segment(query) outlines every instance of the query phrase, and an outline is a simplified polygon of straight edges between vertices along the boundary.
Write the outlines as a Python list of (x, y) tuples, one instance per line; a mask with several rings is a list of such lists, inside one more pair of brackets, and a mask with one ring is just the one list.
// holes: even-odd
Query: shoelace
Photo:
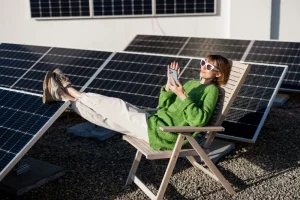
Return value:
[(65, 81), (65, 82), (69, 81), (69, 79), (63, 75), (59, 74), (56, 74), (55, 76), (57, 80), (61, 81)]

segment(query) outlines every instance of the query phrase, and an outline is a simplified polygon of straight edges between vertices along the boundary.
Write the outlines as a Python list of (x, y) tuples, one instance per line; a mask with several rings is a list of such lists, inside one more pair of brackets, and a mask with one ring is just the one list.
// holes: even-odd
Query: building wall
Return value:
[(231, 0), (230, 13), (230, 25), (229, 23), (230, 31), (230, 38), (256, 39), (270, 39), (271, 15), (271, 0)]
[(296, 41), (300, 42), (300, 1), (298, 0), (281, 0), (280, 4), (280, 8), (279, 29), (279, 40), (288, 41)]
[[(271, 0), (217, 0), (217, 15), (211, 16), (180, 17), (140, 18), (97, 19), (52, 20), (36, 20), (30, 18), (30, 13), (29, 0), (1, 0), (0, 7), (0, 42), (16, 43), (75, 48), (107, 50), (123, 50), (136, 34), (146, 34), (165, 35), (186, 36), (203, 37), (226, 38), (270, 39), (271, 21)], [(292, 20), (294, 21), (300, 18), (297, 8), (300, 4), (297, 0), (286, 0), (281, 2), (280, 25), (280, 39), (291, 40), (299, 40), (298, 37), (300, 30), (295, 23), (286, 23)], [(296, 29), (289, 38), (291, 28)]]
[(5, 42), (42, 45), (95, 49), (112, 50), (123, 50), (136, 34), (147, 34), (168, 35), (191, 36), (218, 37), (224, 37), (228, 24), (226, 16), (228, 11), (227, 6), (229, 0), (223, 0), (218, 2), (220, 7), (221, 12), (216, 16), (179, 17), (143, 18), (130, 18), (108, 19), (85, 19), (63, 20), (36, 20), (30, 18), (30, 13), (29, 0), (1, 0), (0, 11), (0, 24), (1, 29), (0, 36), (0, 41)]

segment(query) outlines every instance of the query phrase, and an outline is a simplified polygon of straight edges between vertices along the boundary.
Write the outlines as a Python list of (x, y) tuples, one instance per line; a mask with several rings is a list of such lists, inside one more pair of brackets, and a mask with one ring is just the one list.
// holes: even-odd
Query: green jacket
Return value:
[[(213, 84), (208, 85), (206, 86), (201, 84), (199, 80), (190, 80), (183, 85), (185, 91), (188, 97), (182, 101), (176, 94), (171, 91), (166, 91), (164, 85), (161, 89), (159, 100), (159, 110), (153, 115), (148, 118), (148, 132), (149, 142), (152, 149), (157, 150), (166, 150), (173, 149), (177, 139), (178, 133), (168, 132), (164, 132), (159, 129), (159, 127), (164, 126), (198, 126), (200, 127), (206, 125), (212, 115), (218, 99), (218, 88)], [(196, 136), (199, 132), (195, 132), (192, 136)], [(188, 143), (184, 140), (184, 144)]]

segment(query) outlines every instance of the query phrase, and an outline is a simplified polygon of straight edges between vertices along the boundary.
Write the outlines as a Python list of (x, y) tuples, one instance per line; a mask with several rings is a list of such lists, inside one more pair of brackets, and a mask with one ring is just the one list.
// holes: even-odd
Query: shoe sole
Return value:
[(42, 98), (43, 104), (45, 104), (54, 100), (53, 99), (51, 96), (51, 95), (49, 91), (48, 84), (50, 77), (51, 79), (52, 73), (53, 72), (47, 72), (47, 73), (44, 79), (43, 84), (43, 100)]

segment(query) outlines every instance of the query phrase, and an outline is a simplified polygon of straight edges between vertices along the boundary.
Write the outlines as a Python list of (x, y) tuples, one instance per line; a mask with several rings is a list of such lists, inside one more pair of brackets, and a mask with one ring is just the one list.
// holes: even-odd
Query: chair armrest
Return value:
[(185, 126), (162, 126), (164, 127), (160, 127), (160, 131), (161, 130), (165, 132), (178, 132), (182, 133), (187, 132), (199, 132), (216, 131), (224, 131), (225, 129), (224, 127), (220, 126), (211, 126), (201, 127)]

